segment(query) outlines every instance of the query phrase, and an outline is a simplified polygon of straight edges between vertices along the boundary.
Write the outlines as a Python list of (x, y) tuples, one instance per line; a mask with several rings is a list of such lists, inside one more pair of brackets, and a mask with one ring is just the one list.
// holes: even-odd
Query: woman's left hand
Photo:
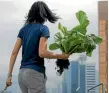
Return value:
[(12, 77), (8, 77), (6, 81), (6, 88), (12, 85)]

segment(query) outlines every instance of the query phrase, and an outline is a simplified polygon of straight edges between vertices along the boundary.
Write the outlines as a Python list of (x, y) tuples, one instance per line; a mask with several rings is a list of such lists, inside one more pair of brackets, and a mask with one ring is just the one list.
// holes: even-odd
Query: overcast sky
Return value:
[[(0, 0), (0, 62), (0, 74), (3, 75), (3, 74), (5, 75), (7, 74), (9, 61), (10, 55), (14, 46), (15, 41), (16, 41), (19, 30), (22, 26), (25, 19), (24, 18), (26, 14), (30, 8), (34, 1), (38, 1), (36, 0)], [(88, 33), (93, 33), (97, 35), (98, 33), (98, 11), (97, 1), (99, 0), (45, 0), (45, 1), (52, 10), (55, 10), (53, 11), (63, 19), (61, 20), (60, 20), (55, 24), (46, 23), (46, 24), (49, 28), (50, 29), (51, 37), (49, 40), (49, 44), (53, 42), (53, 38), (54, 34), (58, 31), (57, 26), (58, 22), (60, 22), (64, 25), (70, 29), (74, 26), (78, 24), (75, 14), (77, 11), (82, 10), (86, 12), (88, 17), (90, 21), (90, 25), (88, 27)], [(46, 62), (47, 69), (47, 73), (49, 82), (48, 82), (50, 86), (54, 83), (52, 82), (56, 82), (60, 81), (61, 77), (59, 78), (55, 73), (56, 71), (54, 70), (55, 66), (54, 60), (50, 60), (50, 62)], [(21, 57), (21, 49), (17, 58), (13, 73), (14, 74), (18, 74), (18, 70), (20, 65)], [(87, 62), (96, 62), (98, 67), (98, 49), (97, 49), (93, 52), (93, 56), (90, 58), (88, 58)], [(72, 60), (76, 60), (78, 58), (77, 53), (75, 56), (75, 54), (69, 58)], [(56, 79), (57, 78), (59, 79)]]

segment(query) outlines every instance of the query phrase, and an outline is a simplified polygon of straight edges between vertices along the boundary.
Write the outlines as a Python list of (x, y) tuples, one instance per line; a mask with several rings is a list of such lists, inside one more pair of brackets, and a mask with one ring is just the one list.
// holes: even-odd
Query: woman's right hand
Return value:
[(65, 54), (64, 52), (61, 56), (61, 59), (63, 59), (67, 60), (69, 58), (70, 54)]

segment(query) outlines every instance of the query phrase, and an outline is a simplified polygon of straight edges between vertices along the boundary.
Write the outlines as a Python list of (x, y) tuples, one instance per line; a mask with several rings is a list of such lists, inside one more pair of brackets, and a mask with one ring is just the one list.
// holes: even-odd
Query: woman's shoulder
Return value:
[(44, 24), (42, 24), (42, 28), (47, 29), (48, 29), (48, 26)]
[(44, 31), (49, 31), (49, 29), (47, 25), (42, 24), (42, 25), (40, 29)]
[(39, 26), (41, 30), (42, 29), (48, 29), (48, 26), (44, 24), (36, 23), (30, 23), (25, 25), (23, 25), (25, 26), (21, 28), (25, 28), (28, 27), (32, 25), (34, 27), (35, 27)]

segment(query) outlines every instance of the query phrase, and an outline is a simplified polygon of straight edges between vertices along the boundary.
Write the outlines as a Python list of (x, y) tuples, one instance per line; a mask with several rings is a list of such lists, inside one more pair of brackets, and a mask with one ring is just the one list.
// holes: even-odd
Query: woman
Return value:
[(12, 73), (16, 58), (18, 54), (20, 48), (22, 45), (22, 57), (21, 64), (18, 77), (19, 86), (20, 86), (22, 92), (25, 93), (46, 93), (45, 87), (46, 79), (45, 69), (44, 62), (44, 58), (55, 59), (65, 59), (65, 60), (69, 58), (69, 54), (57, 54), (47, 51), (47, 40), (50, 36), (50, 33), (48, 27), (43, 24), (47, 21), (47, 20), (52, 23), (54, 23), (60, 18), (53, 13), (52, 12), (44, 2), (40, 1), (39, 1), (37, 2), (36, 2), (32, 5), (26, 18), (26, 20), (25, 24), (21, 29), (18, 34), (16, 43), (12, 52), (9, 65), (8, 77), (6, 81), (6, 87), (11, 86), (12, 82), (11, 83), (12, 77)]

